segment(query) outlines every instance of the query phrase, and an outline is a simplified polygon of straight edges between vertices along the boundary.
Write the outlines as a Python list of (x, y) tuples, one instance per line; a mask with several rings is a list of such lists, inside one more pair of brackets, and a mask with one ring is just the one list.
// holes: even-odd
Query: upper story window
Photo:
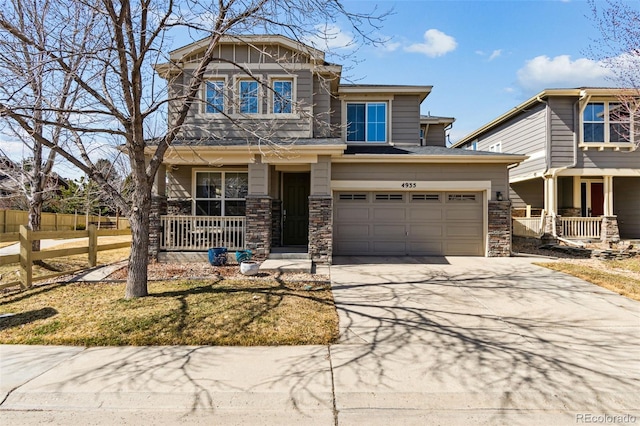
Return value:
[(248, 192), (248, 172), (195, 172), (195, 189), (194, 206), (195, 214), (199, 216), (244, 216), (246, 212), (246, 203), (245, 199)]
[(224, 112), (224, 80), (216, 80), (214, 81), (206, 81), (205, 88), (205, 113), (219, 113)]
[(288, 114), (292, 113), (293, 90), (292, 92), (293, 85), (291, 80), (273, 80), (273, 114)]
[(239, 111), (243, 114), (255, 114), (259, 113), (259, 85), (257, 81), (251, 80), (243, 80), (239, 82)]
[(347, 103), (347, 142), (371, 142), (378, 143), (387, 141), (387, 104), (383, 102), (371, 102), (367, 103)]
[(583, 122), (583, 132), (582, 137), (584, 143), (623, 143), (632, 141), (632, 120), (628, 110), (621, 103), (615, 102), (603, 102), (588, 103), (585, 108), (582, 116)]
[(502, 151), (502, 143), (500, 142), (496, 142), (498, 143), (493, 144), (489, 147), (489, 151), (492, 152), (501, 153)]
[(477, 150), (477, 146), (478, 142), (476, 139), (469, 144), (468, 143), (465, 147), (466, 150), (471, 150), (475, 151)]

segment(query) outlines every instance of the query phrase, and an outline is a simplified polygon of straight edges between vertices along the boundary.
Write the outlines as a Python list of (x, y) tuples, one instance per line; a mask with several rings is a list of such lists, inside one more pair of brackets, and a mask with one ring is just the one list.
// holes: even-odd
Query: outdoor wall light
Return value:
[(496, 194), (496, 199), (499, 201), (503, 201), (503, 196), (501, 192), (499, 191), (497, 191)]

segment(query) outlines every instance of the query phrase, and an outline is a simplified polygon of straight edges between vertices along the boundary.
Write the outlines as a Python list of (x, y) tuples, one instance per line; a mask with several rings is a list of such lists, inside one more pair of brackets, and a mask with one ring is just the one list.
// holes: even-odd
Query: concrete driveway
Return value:
[[(452, 424), (578, 424), (601, 415), (628, 415), (640, 422), (640, 304), (581, 280), (531, 264), (532, 258), (481, 258), (459, 257), (389, 258), (346, 257), (336, 258), (331, 270), (333, 291), (340, 318), (341, 344), (331, 348), (336, 393), (335, 398), (341, 424), (354, 424), (375, 419), (375, 424), (421, 423)], [(624, 416), (613, 421), (624, 425)]]

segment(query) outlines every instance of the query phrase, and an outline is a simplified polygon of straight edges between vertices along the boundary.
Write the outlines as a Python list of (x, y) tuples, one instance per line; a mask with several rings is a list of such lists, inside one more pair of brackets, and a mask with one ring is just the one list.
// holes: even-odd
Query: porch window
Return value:
[(382, 143), (386, 142), (387, 124), (387, 104), (382, 102), (372, 103), (347, 103), (347, 142), (365, 142)]
[(628, 110), (623, 104), (616, 102), (589, 102), (585, 108), (583, 114), (583, 143), (623, 143), (631, 141), (632, 120)]
[(245, 199), (248, 192), (248, 174), (245, 172), (196, 172), (195, 202), (195, 214), (199, 216), (245, 216), (245, 207), (246, 203)]
[(257, 114), (259, 111), (259, 89), (258, 82), (253, 80), (248, 80), (244, 81), (239, 81), (239, 97), (240, 113), (247, 114)]
[(220, 80), (214, 81), (207, 81), (205, 85), (205, 113), (219, 113), (224, 112), (224, 81)]
[(288, 80), (274, 80), (273, 83), (273, 114), (288, 114), (292, 113), (292, 102), (293, 98), (292, 91), (292, 81)]

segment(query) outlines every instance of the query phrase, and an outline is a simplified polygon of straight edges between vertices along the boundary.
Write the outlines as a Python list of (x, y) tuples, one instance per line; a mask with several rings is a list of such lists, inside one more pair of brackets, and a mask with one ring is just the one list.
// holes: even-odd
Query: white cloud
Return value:
[(337, 25), (332, 24), (330, 25), (318, 25), (315, 27), (316, 33), (315, 35), (305, 38), (304, 42), (307, 43), (320, 50), (329, 51), (341, 49), (354, 49), (357, 47), (355, 38), (351, 33), (344, 31)]
[(405, 51), (420, 53), (430, 57), (435, 57), (442, 56), (456, 49), (457, 45), (455, 38), (444, 33), (436, 29), (429, 29), (424, 34), (424, 43), (415, 43), (405, 47)]
[(401, 43), (397, 42), (386, 42), (381, 46), (381, 50), (385, 51), (386, 52), (393, 52), (397, 50), (401, 47)]
[(607, 78), (611, 76), (611, 71), (604, 67), (602, 63), (585, 58), (580, 58), (572, 61), (570, 55), (562, 55), (551, 58), (545, 55), (541, 55), (527, 61), (521, 69), (517, 71), (517, 79), (520, 86), (527, 90), (541, 90), (546, 88), (561, 87), (606, 86)]
[(491, 61), (501, 56), (502, 52), (502, 49), (495, 49), (491, 54), (489, 58), (489, 61)]

